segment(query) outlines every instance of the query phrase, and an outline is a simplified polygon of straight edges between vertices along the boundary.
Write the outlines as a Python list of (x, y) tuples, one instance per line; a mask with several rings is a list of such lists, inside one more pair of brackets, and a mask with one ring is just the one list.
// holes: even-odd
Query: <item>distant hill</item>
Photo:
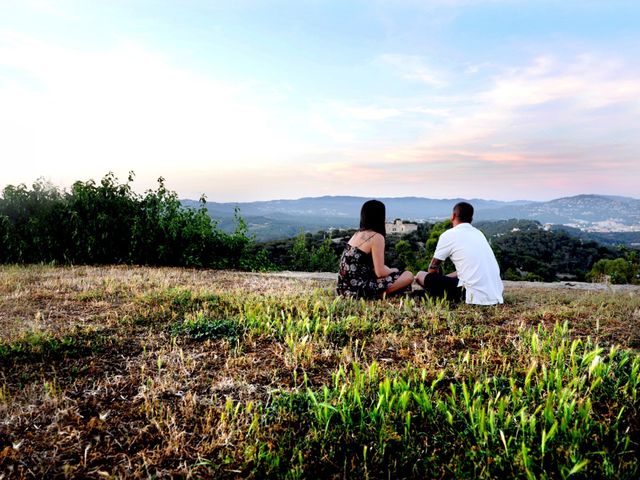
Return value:
[(624, 245), (629, 246), (637, 249), (640, 248), (640, 231), (627, 231), (619, 232), (615, 231), (609, 232), (588, 232), (576, 228), (563, 225), (553, 225), (551, 228), (552, 231), (564, 231), (571, 236), (586, 240), (592, 240), (607, 246)]
[(497, 220), (508, 218), (514, 218), (536, 220), (542, 223), (548, 223), (566, 225), (589, 231), (599, 231), (603, 232), (640, 230), (640, 200), (627, 197), (596, 195), (580, 195), (576, 196), (560, 198), (546, 202), (533, 202), (515, 207), (511, 206), (505, 206), (485, 211), (478, 209), (478, 219)]
[[(302, 229), (309, 232), (334, 228), (352, 228), (357, 226), (361, 205), (370, 198), (349, 196), (324, 196), (303, 198), (294, 200), (279, 200), (237, 203), (225, 203), (207, 202), (206, 206), (211, 216), (218, 221), (221, 228), (228, 231), (233, 229), (233, 217), (236, 207), (258, 240), (263, 241), (294, 236)], [(476, 212), (475, 221), (491, 220), (525, 219), (577, 228), (582, 231), (607, 232), (640, 231), (640, 200), (627, 197), (596, 195), (578, 195), (545, 202), (521, 201), (508, 202), (478, 199), (465, 199), (474, 205)], [(409, 220), (434, 222), (448, 218), (454, 204), (464, 199), (433, 199), (417, 197), (402, 197), (398, 198), (378, 198), (386, 204), (388, 219), (400, 218)], [(183, 200), (183, 205), (197, 207), (198, 201)]]

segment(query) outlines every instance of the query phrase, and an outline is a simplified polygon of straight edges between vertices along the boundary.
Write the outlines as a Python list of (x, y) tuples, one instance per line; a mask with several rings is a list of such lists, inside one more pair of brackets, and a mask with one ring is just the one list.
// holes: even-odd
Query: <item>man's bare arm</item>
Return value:
[(436, 257), (432, 258), (431, 262), (427, 271), (427, 273), (431, 274), (432, 273), (438, 273), (440, 272), (440, 268), (441, 260), (437, 259)]

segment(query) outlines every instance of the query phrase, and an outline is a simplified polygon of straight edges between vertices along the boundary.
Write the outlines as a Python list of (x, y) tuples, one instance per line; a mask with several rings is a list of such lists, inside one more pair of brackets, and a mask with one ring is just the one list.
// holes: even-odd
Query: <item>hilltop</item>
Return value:
[(332, 278), (287, 278), (280, 275), (175, 268), (2, 266), (0, 276), (0, 472), (11, 478), (55, 477), (110, 478), (186, 477), (233, 478), (512, 478), (516, 477), (637, 478), (639, 473), (640, 295), (630, 290), (585, 291), (507, 283), (504, 306), (495, 307), (458, 306), (413, 299), (361, 302), (335, 298)]

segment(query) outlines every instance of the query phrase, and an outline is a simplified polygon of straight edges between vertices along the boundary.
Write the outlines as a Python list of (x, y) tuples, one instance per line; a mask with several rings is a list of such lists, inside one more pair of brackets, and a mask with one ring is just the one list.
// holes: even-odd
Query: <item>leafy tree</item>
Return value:
[(291, 259), (290, 265), (293, 270), (302, 271), (306, 271), (310, 270), (311, 264), (311, 252), (308, 250), (305, 232), (301, 231), (298, 236), (296, 236), (290, 251)]
[[(416, 263), (416, 270), (427, 270), (435, 252), (440, 235), (452, 227), (452, 223), (450, 219), (448, 219), (442, 222), (435, 223), (430, 230), (425, 243), (424, 252), (421, 258)], [(454, 271), (455, 269), (450, 259), (447, 259), (444, 263), (442, 269), (443, 273), (449, 273)]]
[(613, 260), (609, 259), (603, 259), (596, 262), (591, 270), (587, 275), (587, 279), (596, 282), (603, 282), (608, 280), (613, 284), (621, 284), (632, 283), (635, 279), (636, 272), (634, 270), (633, 264), (625, 258), (618, 258)]
[(1, 229), (3, 238), (3, 262), (38, 262), (43, 256), (49, 261), (61, 260), (61, 235), (64, 230), (63, 225), (67, 216), (62, 204), (62, 195), (52, 186), (40, 178), (32, 186), (30, 191), (23, 183), (17, 187), (10, 185), (5, 188), (0, 203), (0, 215), (4, 218)]
[(541, 229), (534, 230), (510, 232), (498, 237), (491, 238), (491, 243), (502, 271), (512, 273), (519, 272), (521, 279), (541, 279), (545, 281), (553, 281), (558, 279), (558, 275), (569, 275), (574, 278), (584, 279), (586, 274), (597, 260), (604, 258), (616, 258), (619, 254), (594, 242), (584, 241), (571, 237), (564, 232), (545, 231)]
[(338, 257), (331, 247), (332, 242), (330, 237), (326, 237), (322, 244), (318, 247), (314, 247), (312, 250), (310, 260), (310, 266), (312, 271), (337, 272), (339, 259)]
[(408, 269), (413, 271), (417, 270), (416, 265), (416, 253), (409, 241), (405, 240), (399, 240), (395, 245), (395, 251), (397, 259), (396, 265), (400, 270), (404, 270)]
[(128, 263), (131, 259), (131, 245), (137, 210), (137, 199), (130, 185), (134, 176), (130, 175), (127, 183), (120, 184), (113, 173), (108, 173), (98, 185), (92, 180), (84, 182), (79, 181), (74, 183), (70, 194), (65, 196), (64, 202), (69, 215), (65, 222), (67, 248), (64, 253), (66, 260), (72, 263), (92, 263), (96, 264), (117, 263)]
[(267, 250), (263, 247), (258, 247), (251, 249), (246, 249), (240, 259), (239, 266), (240, 270), (258, 271), (262, 272), (278, 270), (278, 266), (273, 263), (269, 258)]
[(245, 268), (251, 265), (265, 265), (264, 256), (252, 260), (254, 240), (248, 236), (246, 224), (236, 211), (236, 229), (232, 235), (222, 232), (208, 214), (203, 196), (198, 209), (184, 208), (175, 193), (166, 188), (162, 177), (158, 179), (158, 188), (139, 195), (132, 191), (133, 171), (125, 183), (120, 183), (113, 173), (109, 173), (98, 183), (92, 180), (75, 182), (69, 192), (61, 191), (40, 179), (29, 189), (24, 185), (6, 187), (0, 199), (0, 261), (6, 263), (58, 262), (62, 263), (101, 264), (118, 263), (223, 268)]

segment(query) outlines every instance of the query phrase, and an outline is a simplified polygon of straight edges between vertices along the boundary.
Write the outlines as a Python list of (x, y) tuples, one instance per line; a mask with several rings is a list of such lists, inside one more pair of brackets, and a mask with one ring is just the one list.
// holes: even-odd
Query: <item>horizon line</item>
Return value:
[[(211, 200), (205, 197), (206, 203), (225, 204), (239, 204), (262, 203), (284, 201), (297, 201), (311, 199), (334, 198), (370, 199), (387, 200), (413, 199), (422, 200), (447, 201), (478, 201), (505, 203), (515, 203), (519, 202), (534, 203), (547, 203), (557, 200), (574, 198), (579, 197), (605, 197), (627, 199), (640, 201), (640, 198), (622, 195), (591, 193), (581, 193), (579, 194), (557, 197), (553, 197), (546, 200), (532, 200), (526, 199), (504, 200), (498, 200), (489, 198), (471, 197), (473, 198), (459, 197), (444, 198), (422, 197), (413, 195), (393, 197), (387, 196), (338, 195), (328, 195), (308, 196), (292, 198), (275, 198), (263, 200), (251, 200), (221, 201)], [(185, 201), (198, 202), (200, 201), (192, 198), (179, 198), (180, 201)]]

